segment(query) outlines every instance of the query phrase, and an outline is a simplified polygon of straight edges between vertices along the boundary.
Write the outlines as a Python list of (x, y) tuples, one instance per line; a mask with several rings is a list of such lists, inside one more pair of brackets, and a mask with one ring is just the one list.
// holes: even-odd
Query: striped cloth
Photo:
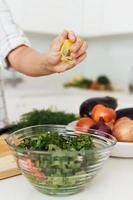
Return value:
[(0, 0), (0, 66), (8, 67), (7, 66), (6, 58), (9, 53), (10, 52), (14, 49), (21, 45), (28, 45), (29, 47), (29, 42), (28, 40), (21, 29), (20, 28), (14, 21), (9, 9), (4, 0)]

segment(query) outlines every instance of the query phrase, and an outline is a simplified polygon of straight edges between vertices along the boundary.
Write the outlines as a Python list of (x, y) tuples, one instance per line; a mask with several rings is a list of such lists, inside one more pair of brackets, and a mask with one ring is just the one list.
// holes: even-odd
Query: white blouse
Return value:
[(0, 0), (0, 66), (8, 67), (7, 66), (6, 58), (10, 51), (11, 51), (19, 46), (24, 44), (25, 45), (29, 45), (29, 41), (28, 40), (19, 26), (16, 24), (15, 23), (9, 9), (4, 0)]

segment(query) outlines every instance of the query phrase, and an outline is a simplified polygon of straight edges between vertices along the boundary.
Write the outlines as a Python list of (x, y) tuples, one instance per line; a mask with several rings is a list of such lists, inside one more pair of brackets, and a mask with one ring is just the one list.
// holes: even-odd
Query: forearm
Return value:
[(10, 65), (11, 66), (16, 70), (26, 75), (35, 77), (40, 76), (42, 76), (51, 74), (53, 73), (48, 70), (47, 69), (47, 62), (46, 55), (40, 53), (29, 47), (22, 45), (24, 46), (21, 46), (9, 53), (9, 54), (7, 58)]

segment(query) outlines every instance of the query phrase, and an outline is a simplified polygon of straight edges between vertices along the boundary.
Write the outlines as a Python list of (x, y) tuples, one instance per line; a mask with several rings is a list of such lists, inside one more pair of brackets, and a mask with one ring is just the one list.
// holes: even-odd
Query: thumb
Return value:
[(59, 39), (59, 40), (61, 44), (67, 39), (68, 39), (68, 31), (64, 31), (60, 34)]
[(54, 42), (53, 47), (56, 51), (60, 51), (60, 49), (65, 40), (68, 38), (68, 32), (67, 31), (63, 31), (56, 39)]

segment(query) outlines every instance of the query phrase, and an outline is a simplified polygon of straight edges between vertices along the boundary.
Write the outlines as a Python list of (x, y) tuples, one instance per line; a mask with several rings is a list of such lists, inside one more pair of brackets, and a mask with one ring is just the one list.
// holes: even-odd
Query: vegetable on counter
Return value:
[(107, 125), (102, 117), (100, 117), (99, 121), (90, 127), (90, 129), (92, 129), (102, 131), (101, 136), (103, 133), (103, 137), (104, 136), (103, 132), (110, 134), (112, 134), (112, 132), (111, 128)]
[(95, 80), (89, 79), (83, 76), (83, 75), (78, 74), (74, 76), (67, 81), (64, 85), (64, 87), (74, 87), (86, 89), (99, 90), (104, 91), (102, 90), (107, 91), (105, 90), (109, 91), (112, 91), (113, 89), (112, 83), (111, 82), (108, 77), (104, 75), (100, 76)]
[(126, 117), (123, 117), (118, 120), (116, 122), (113, 129), (113, 135), (118, 141), (123, 142), (133, 142), (133, 120), (130, 119)]
[(133, 107), (129, 108), (126, 108), (120, 109), (116, 111), (117, 115), (117, 119), (119, 119), (123, 117), (127, 117), (131, 119), (133, 119)]
[(117, 99), (110, 97), (106, 96), (108, 97), (100, 97), (92, 98), (88, 99), (81, 104), (79, 109), (80, 117), (81, 117), (78, 122), (77, 122), (75, 127), (77, 131), (77, 127), (81, 132), (82, 130), (84, 131), (88, 129), (93, 129), (101, 131), (100, 135), (101, 134), (102, 136), (104, 131), (105, 132), (111, 134), (112, 134), (112, 130), (116, 119), (116, 112), (115, 110), (117, 106)]
[(64, 84), (64, 86), (65, 88), (70, 87), (75, 87), (79, 88), (88, 89), (91, 85), (93, 82), (91, 79), (86, 78), (83, 76), (79, 74), (76, 75), (68, 80), (68, 82)]
[(97, 83), (105, 85), (110, 84), (110, 80), (105, 76), (99, 76), (97, 79)]
[(109, 91), (113, 90), (111, 82), (107, 76), (99, 76), (97, 79), (96, 83), (97, 83), (99, 91), (100, 90), (111, 90)]
[(55, 124), (66, 125), (72, 121), (79, 119), (77, 118), (79, 117), (72, 113), (66, 113), (62, 111), (55, 111), (51, 109), (43, 109), (41, 110), (35, 110), (31, 112), (23, 114), (21, 117), (21, 118), (18, 123), (13, 126), (13, 128), (11, 128), (11, 131), (15, 131), (20, 129), (23, 128), (30, 126), (46, 124)]
[(76, 124), (76, 130), (80, 130), (78, 131), (82, 130), (80, 131), (85, 130), (89, 130), (89, 128), (95, 124), (94, 120), (88, 117), (83, 117), (85, 118), (80, 118)]
[[(87, 129), (95, 129), (101, 131), (111, 134), (120, 142), (133, 142), (133, 108), (125, 108), (117, 110), (115, 110), (117, 107), (117, 99), (116, 99), (112, 97), (99, 97), (95, 98), (92, 98), (88, 99), (81, 104), (79, 110), (80, 116), (82, 120), (87, 117), (88, 117), (94, 121), (95, 123), (90, 127)], [(99, 134), (103, 135), (103, 133), (102, 132)], [(82, 129), (82, 125), (81, 123), (81, 127)]]
[(115, 121), (116, 117), (116, 113), (115, 110), (114, 110), (111, 108), (105, 107), (104, 105), (98, 104), (92, 109), (92, 118), (95, 122), (99, 122), (100, 118), (102, 117), (106, 123), (108, 123), (112, 121)]
[(90, 98), (86, 100), (81, 104), (79, 109), (79, 113), (81, 117), (91, 116), (92, 109), (93, 109), (95, 105), (100, 104), (101, 104), (107, 107), (111, 108), (115, 110), (117, 107), (117, 99), (113, 97), (105, 96), (107, 97), (98, 97)]

